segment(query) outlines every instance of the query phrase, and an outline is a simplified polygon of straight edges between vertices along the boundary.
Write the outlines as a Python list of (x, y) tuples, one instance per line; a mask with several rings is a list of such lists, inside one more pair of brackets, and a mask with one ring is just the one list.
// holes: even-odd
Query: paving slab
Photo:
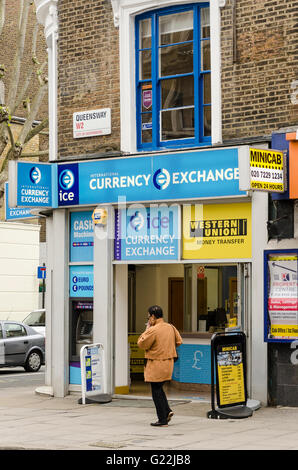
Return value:
[(298, 448), (298, 408), (280, 407), (273, 408), (263, 407), (253, 413), (252, 417), (244, 419), (233, 419), (221, 420), (207, 419), (206, 414), (210, 409), (210, 402), (187, 399), (171, 399), (171, 406), (175, 414), (168, 427), (154, 428), (149, 424), (157, 419), (152, 399), (136, 397), (130, 399), (115, 397), (110, 403), (78, 405), (79, 394), (73, 394), (63, 398), (59, 398), (37, 395), (33, 389), (23, 388), (15, 389), (2, 389), (0, 393), (0, 412), (1, 416), (0, 439), (0, 450), (101, 450), (113, 454), (113, 452), (146, 451), (150, 452), (167, 450), (175, 452), (197, 450), (293, 450)]

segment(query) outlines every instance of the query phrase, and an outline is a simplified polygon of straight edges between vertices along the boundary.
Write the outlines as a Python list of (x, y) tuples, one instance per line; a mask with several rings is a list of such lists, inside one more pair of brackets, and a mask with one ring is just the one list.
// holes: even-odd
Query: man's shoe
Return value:
[(167, 422), (165, 423), (158, 421), (154, 423), (151, 423), (151, 426), (155, 426), (162, 427), (168, 426), (168, 423)]
[(169, 422), (173, 416), (174, 415), (173, 411), (170, 411), (167, 417), (167, 421), (169, 424)]

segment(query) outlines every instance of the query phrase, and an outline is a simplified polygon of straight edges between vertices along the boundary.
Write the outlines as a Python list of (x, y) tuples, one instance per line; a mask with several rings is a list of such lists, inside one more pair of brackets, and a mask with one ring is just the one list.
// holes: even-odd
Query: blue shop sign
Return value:
[(8, 183), (5, 183), (5, 219), (6, 221), (15, 220), (19, 220), (36, 218), (39, 217), (31, 214), (31, 209), (29, 208), (15, 207), (9, 207), (8, 200)]
[[(56, 175), (55, 174), (57, 165), (48, 163), (24, 162), (17, 162), (11, 161), (9, 169), (10, 174), (9, 179), (9, 184), (11, 185), (10, 192), (11, 196), (9, 202), (9, 206), (32, 207), (53, 207), (55, 203), (52, 198), (53, 192), (52, 184), (55, 184)], [(15, 205), (11, 203), (15, 201)]]
[(70, 284), (70, 294), (69, 292), (70, 297), (93, 297), (94, 283), (93, 266), (70, 266), (69, 276)]
[(180, 222), (179, 209), (178, 205), (171, 207), (142, 207), (117, 210), (115, 216), (115, 231), (114, 254), (115, 260), (129, 260), (133, 261), (140, 260), (175, 260), (179, 259)]
[(70, 262), (84, 262), (93, 261), (93, 257), (94, 235), (93, 228), (92, 211), (82, 211), (78, 212), (72, 212), (70, 215)]
[(63, 164), (58, 165), (58, 206), (86, 205), (104, 203), (118, 203), (121, 199), (129, 202), (160, 201), (206, 199), (234, 196), (245, 196), (245, 192), (239, 190), (238, 148), (221, 149), (189, 152), (167, 155), (156, 155), (137, 157), (105, 159), (98, 161)]

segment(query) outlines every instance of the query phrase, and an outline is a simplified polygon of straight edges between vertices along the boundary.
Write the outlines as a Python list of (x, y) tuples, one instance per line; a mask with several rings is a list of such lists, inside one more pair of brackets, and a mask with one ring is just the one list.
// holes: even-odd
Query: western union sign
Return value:
[(247, 219), (225, 219), (221, 220), (194, 220), (190, 221), (190, 237), (227, 237), (234, 236), (247, 235)]
[(184, 205), (183, 210), (183, 259), (234, 259), (236, 258), (247, 259), (251, 258), (251, 203), (232, 203), (230, 204), (208, 204)]
[(261, 190), (272, 192), (282, 192), (286, 191), (284, 174), (285, 164), (285, 160), (283, 152), (275, 150), (268, 150), (249, 148), (250, 162), (250, 189)]

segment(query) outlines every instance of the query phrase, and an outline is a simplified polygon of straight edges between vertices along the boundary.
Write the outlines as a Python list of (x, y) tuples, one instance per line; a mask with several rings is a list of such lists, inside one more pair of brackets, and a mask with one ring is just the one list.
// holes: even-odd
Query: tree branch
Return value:
[(32, 0), (22, 0), (21, 5), (19, 20), (19, 29), (17, 37), (17, 44), (16, 51), (14, 59), (13, 74), (11, 82), (9, 88), (9, 92), (8, 96), (7, 103), (10, 109), (13, 109), (16, 97), (19, 82), (21, 65), (21, 61), (23, 57), (25, 39), (27, 28), (27, 24), (29, 9)]
[(40, 105), (45, 94), (47, 90), (47, 84), (45, 84), (40, 87), (35, 96), (32, 103), (30, 113), (25, 123), (19, 136), (18, 140), (21, 145), (23, 145), (27, 136), (31, 129), (33, 122), (35, 119), (37, 115)]
[(26, 93), (31, 81), (35, 66), (40, 64), (39, 63), (36, 57), (36, 49), (37, 37), (39, 28), (39, 24), (37, 22), (34, 27), (32, 38), (31, 59), (32, 59), (30, 68), (25, 79), (23, 81), (23, 85), (17, 97), (13, 108), (11, 112), (13, 114), (15, 114), (15, 110), (17, 109), (24, 99)]
[(24, 145), (36, 135), (41, 133), (42, 130), (48, 127), (48, 122), (49, 122), (48, 118), (46, 118), (39, 124), (33, 128), (31, 130), (27, 135), (24, 141)]
[(44, 156), (49, 154), (49, 149), (41, 151), (29, 153), (23, 153), (18, 157), (20, 158), (24, 158)]

